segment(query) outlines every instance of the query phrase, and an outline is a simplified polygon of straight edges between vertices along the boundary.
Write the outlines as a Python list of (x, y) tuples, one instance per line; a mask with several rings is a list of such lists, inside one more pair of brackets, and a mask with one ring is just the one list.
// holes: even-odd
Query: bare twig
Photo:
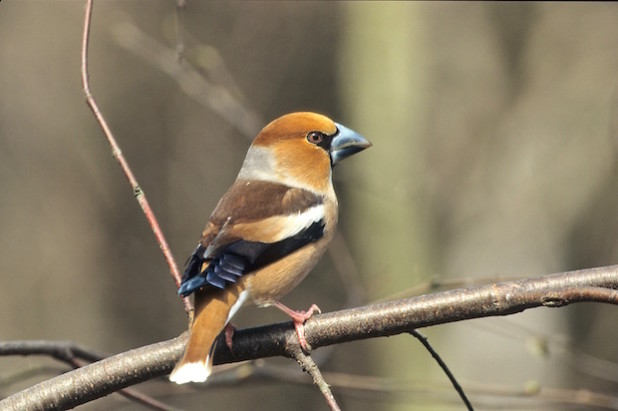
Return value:
[[(65, 367), (45, 365), (46, 364), (36, 364), (28, 363), (18, 370), (16, 371), (4, 371), (0, 376), (0, 388), (6, 388), (10, 386), (27, 380), (34, 377), (51, 376), (57, 375), (68, 371)], [(0, 390), (0, 397), (3, 394)]]
[(519, 338), (523, 340), (528, 340), (532, 336), (543, 345), (547, 345), (547, 350), (559, 350), (563, 352), (568, 352), (569, 354), (562, 357), (561, 361), (567, 363), (579, 372), (585, 374), (614, 383), (618, 383), (618, 364), (615, 362), (596, 357), (584, 351), (571, 341), (563, 336), (558, 336), (540, 331), (528, 324), (525, 325), (515, 321), (509, 321), (507, 327), (501, 327), (498, 329), (492, 329), (491, 332), (504, 334), (507, 330), (511, 332), (507, 338), (512, 339)]
[(184, 45), (183, 28), (181, 14), (184, 10), (186, 3), (184, 0), (177, 0), (176, 4), (175, 13), (176, 44), (176, 50), (178, 63), (181, 64), (184, 59)]
[(340, 408), (337, 403), (328, 384), (323, 377), (317, 365), (313, 360), (310, 355), (305, 354), (298, 343), (298, 340), (294, 339), (292, 340), (288, 340), (288, 352), (297, 362), (302, 368), (305, 371), (311, 376), (314, 384), (319, 388), (331, 410), (334, 411), (340, 411)]
[(423, 345), (436, 361), (440, 367), (445, 373), (447, 377), (464, 403), (466, 407), (469, 411), (473, 411), (473, 407), (471, 403), (467, 397), (463, 389), (444, 361), (442, 359), (429, 343), (427, 337), (415, 330), (413, 330), (409, 333), (422, 343)]
[(257, 114), (249, 109), (226, 88), (213, 83), (201, 75), (199, 71), (183, 59), (182, 64), (178, 64), (177, 51), (159, 42), (128, 22), (119, 22), (114, 28), (113, 33), (118, 44), (145, 60), (177, 82), (181, 91), (198, 103), (208, 108), (219, 115), (249, 139), (253, 139), (260, 128), (262, 123)]
[[(86, 0), (86, 6), (82, 42), (81, 67), (81, 72), (83, 89), (86, 97), (86, 101), (103, 131), (112, 150), (113, 157), (117, 160), (128, 181), (137, 200), (148, 221), (167, 262), (172, 276), (178, 288), (181, 281), (181, 276), (174, 258), (164, 235), (144, 193), (133, 173), (116, 140), (98, 106), (92, 94), (90, 89), (88, 67), (88, 53), (89, 37), (93, 4), (93, 0)], [(192, 306), (188, 298), (183, 298), (185, 310), (188, 314), (192, 310)]]
[(63, 362), (73, 365), (72, 361), (75, 359), (80, 359), (92, 362), (100, 360), (108, 356), (77, 343), (70, 341), (56, 341), (34, 340), (28, 341), (0, 341), (0, 356), (19, 355), (46, 355)]
[[(82, 43), (81, 71), (83, 88), (88, 106), (91, 108), (109, 143), (114, 157), (118, 162), (125, 175), (142, 210), (148, 221), (166, 260), (177, 287), (180, 287), (181, 277), (177, 265), (165, 237), (144, 193), (140, 186), (99, 108), (90, 89), (88, 67), (88, 47), (93, 4), (93, 0), (87, 0), (86, 5)], [(151, 409), (168, 411), (176, 409), (133, 389), (119, 389), (120, 394)], [(68, 350), (63, 358), (59, 358), (75, 367), (80, 365), (73, 355), (73, 351)], [(191, 313), (192, 307), (189, 299), (184, 296), (183, 301), (186, 313)]]
[[(508, 315), (541, 306), (556, 307), (578, 302), (591, 301), (618, 303), (618, 279), (618, 265), (581, 270), (522, 280), (498, 283), (438, 293), (313, 316), (305, 325), (307, 341), (314, 348), (362, 339), (399, 334), (423, 327), (474, 318)], [(0, 401), (0, 410), (27, 410), (52, 404), (54, 409), (66, 409), (92, 400), (116, 391), (121, 388), (169, 373), (184, 350), (186, 335), (174, 339), (122, 353), (43, 382)], [(214, 360), (215, 364), (227, 363), (274, 356), (289, 356), (286, 347), (288, 339), (296, 337), (292, 322), (236, 331), (233, 354), (223, 341), (217, 345)]]
[(351, 307), (358, 306), (366, 302), (365, 288), (362, 284), (358, 268), (349, 249), (349, 245), (344, 237), (340, 232), (336, 232), (330, 245), (328, 251), (336, 271), (340, 278), (347, 295), (346, 307)]
[(149, 409), (160, 411), (182, 411), (180, 408), (174, 407), (155, 399), (148, 395), (142, 393), (136, 390), (131, 388), (126, 387), (121, 390), (118, 393), (122, 395), (126, 398)]
[[(513, 406), (507, 406), (508, 402), (539, 401), (555, 405), (577, 406), (586, 408), (595, 407), (611, 410), (615, 410), (618, 400), (618, 396), (581, 389), (558, 389), (544, 385), (538, 389), (531, 387), (519, 387), (505, 386), (484, 382), (476, 383), (468, 381), (466, 385), (466, 390), (475, 395), (477, 405), (483, 409), (503, 409), (517, 408)], [(437, 381), (428, 381), (424, 378), (414, 379), (399, 379), (346, 373), (324, 372), (324, 378), (328, 381), (330, 386), (346, 393), (346, 396), (359, 396), (365, 399), (394, 394), (398, 394), (398, 398), (407, 397), (406, 401), (420, 401), (431, 398), (442, 403), (453, 404), (452, 384), (447, 385)], [(304, 385), (309, 384), (305, 377), (296, 370), (287, 367), (266, 365), (261, 367), (255, 367), (251, 372), (253, 377)], [(234, 381), (225, 381), (217, 379), (217, 385), (238, 384), (238, 379)], [(242, 372), (242, 377), (247, 378), (247, 370)], [(498, 404), (493, 399), (499, 399)]]

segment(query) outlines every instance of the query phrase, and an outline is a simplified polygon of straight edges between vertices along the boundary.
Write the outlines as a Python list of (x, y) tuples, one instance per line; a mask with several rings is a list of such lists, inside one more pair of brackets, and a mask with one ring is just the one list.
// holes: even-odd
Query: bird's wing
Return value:
[(223, 289), (227, 283), (235, 282), (239, 277), (271, 263), (296, 250), (321, 238), (324, 233), (324, 197), (308, 190), (292, 187), (274, 182), (247, 180), (237, 180), (220, 201), (208, 222), (196, 249), (188, 261), (178, 293), (185, 296), (205, 286), (212, 286)]

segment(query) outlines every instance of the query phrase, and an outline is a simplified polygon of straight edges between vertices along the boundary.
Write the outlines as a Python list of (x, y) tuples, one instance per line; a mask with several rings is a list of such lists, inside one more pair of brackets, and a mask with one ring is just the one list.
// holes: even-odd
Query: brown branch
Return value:
[(118, 391), (118, 395), (119, 394), (130, 400), (134, 403), (140, 404), (144, 407), (152, 410), (163, 411), (182, 411), (182, 409), (172, 406), (155, 399), (154, 398), (139, 391), (131, 388), (126, 387)]
[[(423, 327), (474, 318), (506, 315), (541, 306), (558, 307), (577, 302), (601, 302), (618, 304), (618, 265), (562, 273), (536, 278), (505, 282), (449, 291), (318, 315), (308, 320), (305, 327), (308, 343), (314, 348), (357, 340), (399, 334)], [(66, 409), (95, 399), (127, 386), (169, 373), (182, 353), (186, 339), (185, 335), (177, 338), (122, 353), (43, 382), (13, 395), (0, 402), (0, 409), (7, 410), (50, 409)], [(234, 353), (230, 352), (222, 341), (219, 345), (213, 361), (218, 364), (275, 356), (290, 356), (285, 343), (296, 334), (292, 322), (236, 331), (234, 338)]]
[[(84, 366), (84, 361), (91, 362), (100, 361), (107, 356), (92, 349), (71, 341), (58, 341), (32, 340), (30, 341), (0, 341), (0, 356), (19, 355), (45, 355), (67, 364), (76, 369)], [(123, 396), (150, 409), (162, 411), (174, 411), (179, 409), (170, 406), (138, 391), (130, 388), (124, 388), (117, 391), (118, 394)]]
[(319, 368), (310, 355), (304, 353), (297, 341), (298, 341), (295, 337), (294, 340), (288, 340), (288, 351), (301, 367), (305, 371), (311, 376), (314, 384), (319, 388), (325, 399), (331, 411), (340, 411), (340, 408), (328, 384), (325, 380)]
[(75, 359), (85, 360), (91, 362), (98, 361), (108, 356), (95, 351), (78, 343), (70, 341), (29, 340), (31, 341), (0, 341), (0, 356), (21, 355), (45, 355), (66, 363), (72, 366)]
[[(98, 106), (94, 97), (90, 89), (88, 66), (88, 50), (93, 0), (87, 0), (86, 5), (82, 40), (81, 65), (81, 71), (83, 90), (86, 97), (86, 101), (103, 131), (106, 138), (111, 148), (113, 156), (118, 162), (130, 185), (136, 199), (147, 219), (168, 265), (172, 276), (178, 288), (180, 286), (181, 278), (177, 265), (165, 237), (144, 193), (133, 173), (114, 136)], [(183, 302), (187, 313), (191, 312), (192, 306), (188, 298), (183, 298)]]
[(7, 398), (0, 402), (0, 409), (7, 410), (59, 410), (68, 409), (114, 392), (122, 388), (168, 373), (182, 350), (186, 341), (186, 337), (182, 336), (174, 339), (129, 351), (74, 370), (42, 382)]

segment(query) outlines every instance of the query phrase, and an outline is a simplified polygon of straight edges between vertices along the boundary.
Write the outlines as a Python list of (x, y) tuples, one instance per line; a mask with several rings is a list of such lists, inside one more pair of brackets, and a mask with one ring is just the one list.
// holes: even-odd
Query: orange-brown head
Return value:
[(359, 134), (335, 122), (323, 115), (307, 112), (299, 112), (285, 115), (271, 122), (258, 134), (248, 152), (238, 178), (249, 180), (254, 179), (280, 182), (318, 192), (327, 192), (331, 186), (331, 167), (343, 159), (372, 145), (370, 142)]

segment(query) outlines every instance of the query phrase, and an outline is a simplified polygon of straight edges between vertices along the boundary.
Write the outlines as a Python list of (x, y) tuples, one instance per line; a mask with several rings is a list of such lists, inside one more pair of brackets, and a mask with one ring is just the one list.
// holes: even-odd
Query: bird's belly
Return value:
[(277, 301), (290, 291), (303, 280), (319, 260), (326, 247), (321, 241), (315, 243), (309, 244), (279, 260), (249, 275), (246, 280), (250, 298), (256, 305), (263, 306), (267, 306)]

